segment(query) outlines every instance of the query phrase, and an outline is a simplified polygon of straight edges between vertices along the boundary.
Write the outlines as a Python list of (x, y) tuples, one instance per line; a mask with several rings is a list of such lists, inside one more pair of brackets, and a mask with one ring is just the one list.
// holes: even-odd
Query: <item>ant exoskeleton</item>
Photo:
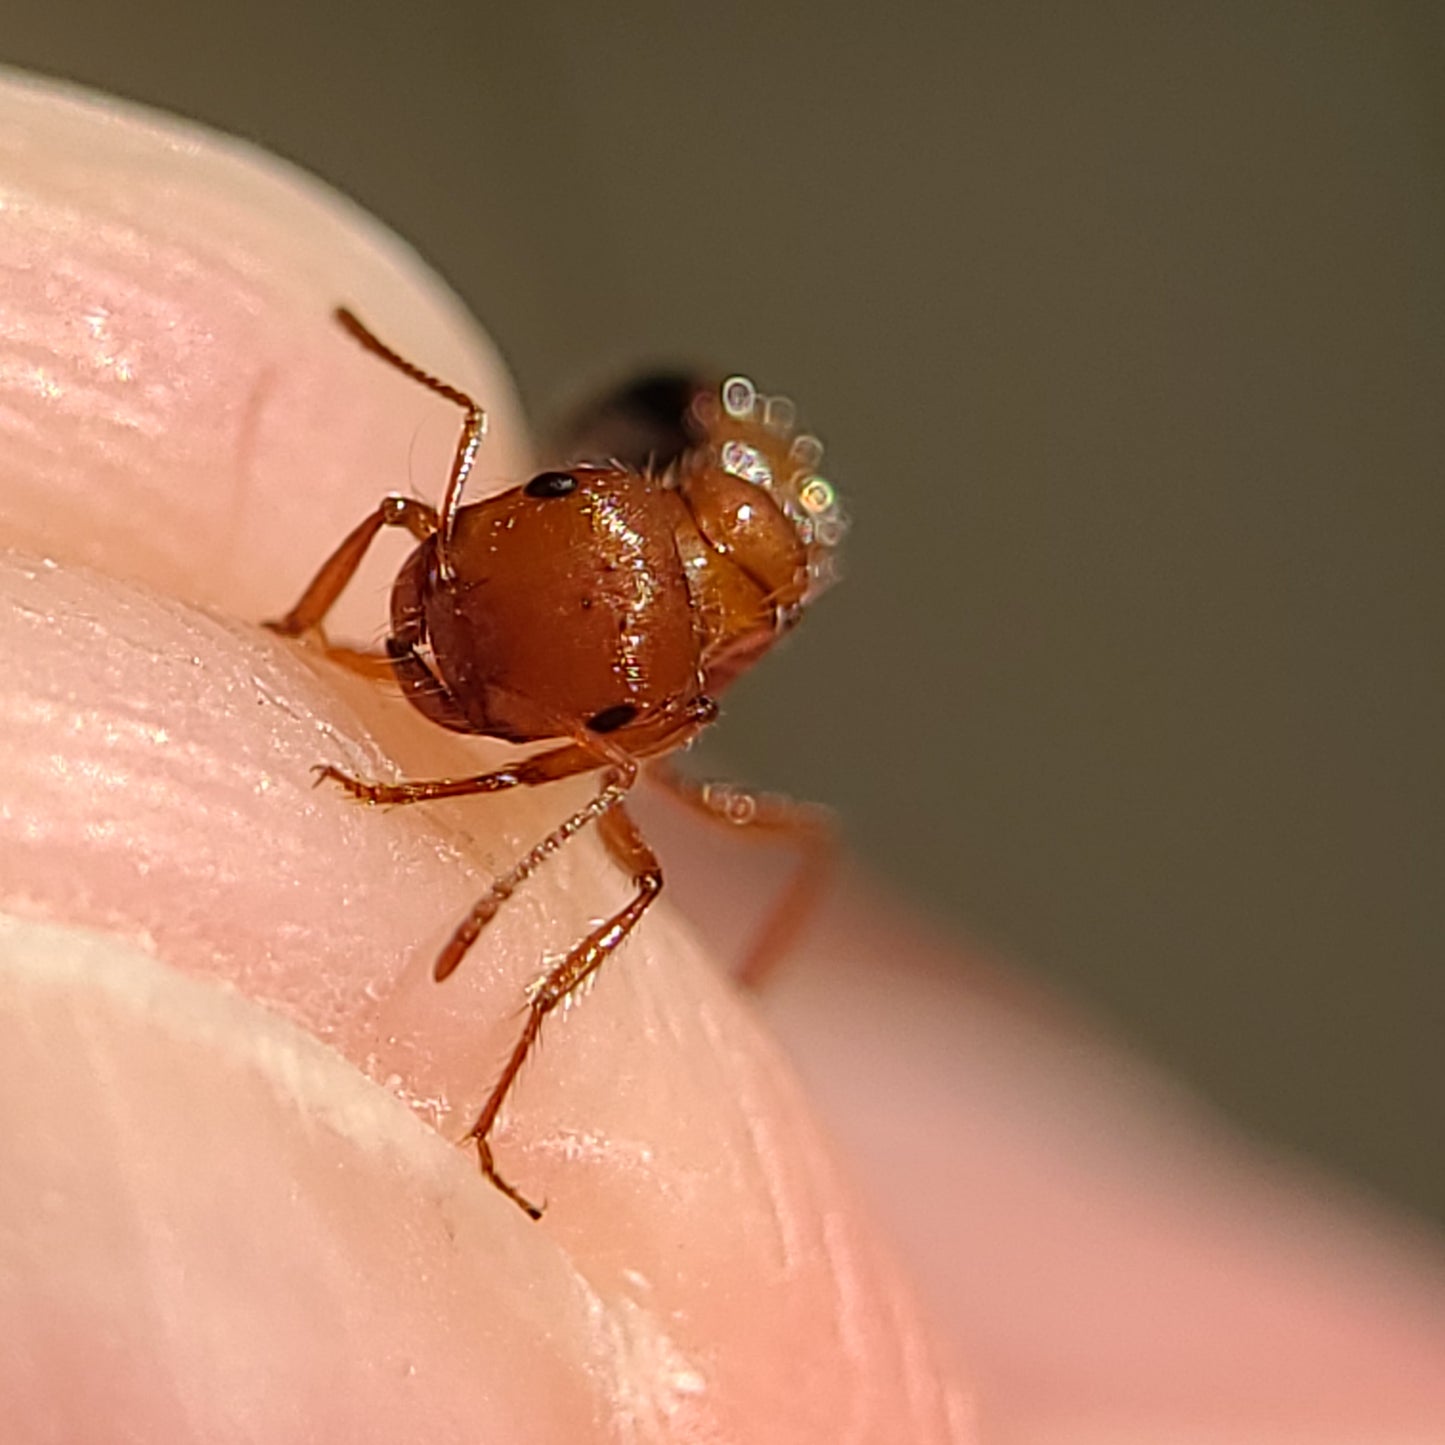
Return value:
[[(522, 1033), (466, 1138), (475, 1142), (484, 1176), (534, 1219), (541, 1211), (497, 1174), (488, 1136), (548, 1013), (582, 985), (629, 934), (662, 888), (660, 864), (622, 804), (643, 766), (676, 796), (714, 819), (791, 836), (806, 847), (803, 863), (740, 973), (755, 986), (789, 941), (819, 885), (831, 833), (823, 810), (686, 778), (659, 760), (691, 742), (717, 715), (716, 694), (787, 632), (831, 579), (844, 522), (831, 485), (816, 472), (822, 445), (795, 430), (790, 402), (760, 395), (742, 376), (708, 389), (675, 378), (629, 389), (592, 415), (576, 447), (624, 432), (623, 457), (543, 471), (522, 486), (464, 507), (463, 492), (485, 430), (485, 414), (473, 398), (404, 360), (343, 307), (335, 318), (363, 348), (464, 410), (463, 428), (440, 508), (391, 494), (341, 542), (286, 617), (268, 625), (286, 637), (316, 634), (331, 659), (373, 676), (387, 668), (422, 714), (447, 729), (520, 743), (558, 744), (501, 770), (468, 777), (391, 784), (363, 781), (326, 764), (316, 771), (368, 804), (405, 804), (538, 785), (591, 771), (603, 773), (597, 793), (499, 878), (456, 928), (434, 964), (435, 979), (448, 978), (504, 901), (562, 843), (595, 821), (610, 854), (635, 882), (634, 897), (581, 941), (531, 989)], [(384, 656), (330, 646), (321, 623), (383, 527), (405, 527), (419, 542), (395, 580)]]

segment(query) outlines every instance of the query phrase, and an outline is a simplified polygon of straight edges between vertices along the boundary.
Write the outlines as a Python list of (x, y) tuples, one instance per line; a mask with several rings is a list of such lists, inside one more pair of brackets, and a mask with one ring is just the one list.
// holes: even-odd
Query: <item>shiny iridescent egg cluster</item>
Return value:
[(767, 491), (796, 528), (808, 552), (809, 584), (805, 602), (812, 600), (838, 577), (836, 550), (846, 532), (848, 522), (834, 487), (818, 470), (824, 450), (817, 436), (797, 432), (794, 404), (786, 397), (762, 395), (748, 377), (734, 375), (723, 382), (716, 394), (701, 396), (695, 406), (701, 420), (722, 438), (717, 449), (719, 464), (730, 474)]

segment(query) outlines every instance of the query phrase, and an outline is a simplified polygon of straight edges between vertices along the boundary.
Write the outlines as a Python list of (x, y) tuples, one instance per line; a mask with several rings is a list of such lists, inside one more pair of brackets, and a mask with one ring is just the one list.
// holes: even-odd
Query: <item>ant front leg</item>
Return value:
[(373, 805), (393, 806), (499, 792), (519, 786), (538, 786), (602, 767), (613, 767), (631, 778), (636, 772), (636, 758), (685, 745), (717, 717), (717, 703), (704, 695), (663, 711), (657, 716), (611, 736), (581, 734), (582, 740), (557, 747), (505, 768), (474, 776), (388, 783), (358, 779), (329, 764), (315, 768), (319, 780), (333, 780), (360, 801)]
[(317, 781), (334, 781), (355, 798), (369, 805), (394, 806), (496, 793), (521, 786), (538, 786), (597, 769), (609, 760), (593, 749), (577, 744), (569, 744), (537, 755), (516, 764), (486, 773), (461, 777), (387, 783), (360, 779), (329, 764), (316, 766)]
[(534, 1220), (543, 1213), (497, 1173), (489, 1136), (525, 1061), (540, 1036), (544, 1018), (593, 976), (629, 935), (661, 891), (663, 879), (658, 860), (625, 810), (615, 805), (600, 819), (599, 828), (611, 856), (631, 875), (636, 891), (630, 902), (594, 930), (530, 990), (527, 1015), (521, 1033), (497, 1081), (466, 1138), (475, 1141), (483, 1175)]
[(771, 835), (790, 842), (801, 855), (795, 870), (745, 954), (734, 976), (746, 989), (759, 990), (789, 950), (821, 898), (830, 879), (838, 847), (834, 816), (825, 808), (772, 794), (756, 793), (728, 784), (697, 782), (663, 761), (651, 765), (648, 774), (678, 801), (717, 823), (750, 830), (750, 835)]
[(321, 623), (355, 573), (369, 547), (383, 527), (403, 527), (422, 542), (438, 530), (438, 513), (425, 503), (393, 494), (385, 498), (377, 509), (353, 529), (321, 567), (296, 604), (283, 618), (265, 623), (266, 627), (284, 637), (298, 637), (315, 632), (326, 647), (328, 655), (337, 655), (338, 660), (368, 658), (369, 654), (358, 654), (349, 649), (333, 649), (326, 642)]

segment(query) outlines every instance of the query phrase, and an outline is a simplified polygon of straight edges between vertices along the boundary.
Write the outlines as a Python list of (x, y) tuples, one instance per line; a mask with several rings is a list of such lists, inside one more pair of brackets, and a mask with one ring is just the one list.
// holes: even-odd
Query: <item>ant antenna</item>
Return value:
[(455, 574), (450, 562), (449, 549), (464, 487), (473, 467), (487, 424), (486, 412), (468, 394), (420, 368), (397, 353), (378, 337), (348, 308), (339, 305), (334, 312), (335, 319), (358, 344), (409, 378), (462, 408), (466, 414), (441, 507), (438, 546), (439, 571), (444, 580), (451, 581)]

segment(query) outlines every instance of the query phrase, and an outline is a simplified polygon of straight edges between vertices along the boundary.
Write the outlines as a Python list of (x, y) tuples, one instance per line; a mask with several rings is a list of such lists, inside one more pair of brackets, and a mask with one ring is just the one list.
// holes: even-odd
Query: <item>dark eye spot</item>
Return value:
[(600, 711), (586, 723), (590, 730), (597, 733), (609, 733), (624, 727), (636, 717), (638, 708), (629, 704), (620, 704)]
[(572, 493), (578, 485), (576, 477), (572, 473), (561, 471), (552, 471), (539, 474), (526, 484), (524, 489), (527, 496), (539, 499), (547, 499), (564, 497)]

